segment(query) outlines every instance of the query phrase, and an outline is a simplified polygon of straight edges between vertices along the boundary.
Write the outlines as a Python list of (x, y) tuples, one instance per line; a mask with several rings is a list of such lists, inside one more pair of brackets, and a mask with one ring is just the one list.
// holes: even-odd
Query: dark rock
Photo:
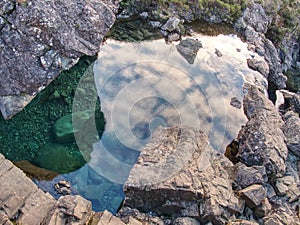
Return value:
[(259, 206), (255, 208), (255, 215), (259, 218), (261, 218), (267, 216), (270, 212), (272, 208), (272, 206), (269, 202), (268, 198), (264, 198)]
[(263, 76), (267, 78), (269, 73), (269, 67), (267, 63), (265, 61), (254, 58), (249, 58), (248, 60), (247, 58), (247, 63), (249, 67), (250, 68), (261, 73)]
[(180, 217), (176, 219), (175, 220), (173, 223), (173, 225), (200, 225), (200, 222), (193, 218), (185, 217)]
[(250, 186), (249, 186), (246, 188), (239, 191), (239, 195), (243, 197), (245, 199), (246, 203), (250, 208), (254, 208), (260, 205), (263, 200), (266, 196), (266, 192), (265, 188), (262, 185), (254, 184)]
[(203, 47), (201, 42), (197, 40), (189, 38), (183, 40), (181, 40), (179, 44), (176, 46), (177, 50), (188, 62), (188, 63), (193, 64), (199, 50), (199, 49)]
[(283, 119), (285, 123), (282, 128), (284, 134), (286, 138), (286, 143), (289, 150), (293, 153), (299, 157), (300, 157), (300, 120), (299, 115), (293, 112), (293, 111), (289, 111), (283, 115)]
[(218, 57), (222, 57), (223, 55), (220, 50), (216, 49), (215, 48), (215, 53)]
[(239, 133), (238, 137), (239, 147), (237, 158), (242, 162), (248, 166), (258, 165), (259, 166), (265, 166), (269, 178), (284, 176), (286, 168), (285, 163), (288, 152), (285, 142), (285, 138), (281, 129), (283, 122), (275, 107), (269, 99), (255, 86), (246, 84), (245, 86), (244, 107), (245, 114), (249, 120)]
[(241, 109), (242, 105), (242, 104), (238, 99), (237, 97), (232, 97), (230, 101), (230, 105), (236, 108)]
[(68, 69), (76, 63), (81, 56), (86, 55), (94, 55), (99, 51), (100, 45), (104, 36), (108, 30), (113, 24), (115, 19), (116, 6), (110, 1), (91, 0), (87, 1), (80, 0), (75, 2), (71, 1), (52, 0), (48, 1), (38, 0), (34, 1), (28, 0), (26, 2), (5, 0), (0, 2), (0, 12), (7, 20), (0, 32), (0, 54), (0, 108), (3, 116), (7, 119), (19, 111), (40, 91), (46, 86), (63, 70)]
[(261, 167), (258, 166), (248, 167), (242, 163), (239, 163), (234, 166), (234, 171), (235, 175), (234, 179), (236, 183), (237, 184), (242, 188), (248, 187), (249, 186), (253, 184), (263, 184), (265, 183), (265, 179), (264, 178), (266, 175), (265, 168), (261, 166)]
[(155, 131), (151, 142), (143, 148), (138, 160), (131, 171), (129, 177), (124, 186), (125, 198), (125, 205), (146, 212), (155, 212), (162, 215), (175, 215), (178, 217), (193, 217), (205, 221), (213, 221), (213, 223), (223, 223), (227, 219), (235, 212), (240, 212), (243, 208), (243, 202), (238, 200), (232, 189), (230, 178), (225, 168), (232, 166), (232, 163), (222, 155), (214, 153), (209, 144), (206, 136), (203, 132), (188, 128), (184, 128), (175, 127), (173, 128), (159, 128)]
[(281, 102), (281, 104), (284, 104), (284, 108), (288, 110), (291, 110), (300, 115), (300, 94), (298, 93), (288, 92), (290, 91), (284, 90), (280, 90), (277, 92), (281, 93), (284, 99), (284, 102)]

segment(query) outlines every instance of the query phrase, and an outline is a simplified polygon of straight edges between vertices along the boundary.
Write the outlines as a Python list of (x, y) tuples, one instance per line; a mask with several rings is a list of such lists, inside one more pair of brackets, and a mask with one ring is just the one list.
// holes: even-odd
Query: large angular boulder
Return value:
[(202, 132), (195, 129), (184, 127), (175, 127), (171, 128), (158, 128), (154, 133), (152, 141), (142, 149), (141, 155), (131, 171), (127, 181), (124, 186), (125, 196), (125, 205), (146, 212), (155, 212), (161, 215), (173, 215), (180, 217), (194, 217), (201, 221), (211, 221), (218, 224), (224, 223), (233, 213), (240, 212), (243, 208), (243, 201), (240, 202), (232, 189), (232, 182), (225, 168), (233, 166), (231, 162), (222, 155), (213, 151), (209, 145), (207, 136)]
[(79, 0), (75, 1), (69, 0), (52, 0), (48, 1), (40, 0), (27, 0), (23, 1), (9, 0), (5, 0), (0, 2), (0, 18), (4, 18), (0, 22), (0, 109), (4, 118), (8, 119), (23, 108), (40, 91), (46, 86), (63, 70), (68, 69), (76, 63), (81, 56), (86, 55), (95, 55), (99, 50), (103, 37), (115, 21), (115, 13), (117, 8), (113, 0)]
[(285, 137), (281, 129), (284, 123), (272, 102), (268, 99), (266, 95), (255, 86), (249, 84), (245, 84), (244, 109), (246, 115), (249, 120), (239, 133), (238, 137), (239, 147), (237, 157), (241, 162), (248, 166), (265, 166), (266, 172), (269, 178), (279, 177), (283, 176), (286, 170), (285, 162), (287, 157), (288, 151), (285, 142)]

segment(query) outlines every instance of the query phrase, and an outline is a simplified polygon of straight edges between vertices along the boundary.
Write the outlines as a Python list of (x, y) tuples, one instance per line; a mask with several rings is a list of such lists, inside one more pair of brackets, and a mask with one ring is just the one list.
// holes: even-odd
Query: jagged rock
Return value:
[(81, 56), (86, 55), (94, 55), (99, 51), (100, 45), (104, 36), (115, 20), (115, 13), (117, 8), (112, 1), (90, 0), (86, 1), (82, 0), (75, 1), (65, 0), (52, 0), (48, 1), (40, 0), (12, 1), (6, 0), (0, 2), (0, 14), (7, 22), (2, 27), (0, 34), (0, 107), (3, 116), (7, 119), (19, 111), (40, 91), (46, 86), (63, 70), (68, 69), (76, 63)]
[(298, 199), (300, 195), (300, 191), (294, 179), (294, 177), (290, 176), (284, 176), (284, 177), (276, 179), (276, 183), (275, 186), (279, 195), (285, 195), (285, 193), (288, 197), (290, 202), (292, 202)]
[(74, 224), (83, 225), (88, 224), (92, 216), (92, 203), (78, 195), (74, 196), (70, 196), (68, 195), (69, 196), (64, 196), (60, 197), (54, 209), (52, 209), (52, 212), (46, 220), (45, 224), (50, 225), (55, 225)]
[(197, 219), (186, 217), (182, 217), (175, 219), (175, 221), (173, 223), (173, 225), (200, 225), (199, 221), (195, 220)]
[(242, 104), (238, 99), (237, 97), (232, 97), (230, 101), (230, 105), (236, 108), (241, 109), (242, 105)]
[(283, 96), (285, 101), (280, 104), (284, 104), (284, 107), (295, 112), (296, 113), (300, 114), (300, 94), (298, 93), (293, 93), (286, 90), (281, 90), (277, 91), (280, 92)]
[(268, 198), (264, 198), (259, 206), (255, 208), (255, 215), (259, 218), (260, 218), (264, 217), (268, 215), (272, 208), (272, 206), (269, 201)]
[(6, 221), (5, 223), (9, 224), (8, 219), (14, 219), (17, 224), (30, 225), (37, 225), (41, 224), (44, 219), (50, 211), (55, 204), (55, 200), (48, 194), (44, 193), (40, 190), (37, 187), (20, 169), (15, 166), (9, 161), (5, 159), (1, 154), (0, 157), (0, 194), (0, 208), (3, 216), (0, 216)]
[(254, 208), (260, 205), (263, 200), (266, 196), (266, 192), (265, 188), (261, 185), (255, 184), (252, 185), (239, 191), (239, 195), (243, 197), (245, 199), (246, 203), (250, 208)]
[(154, 133), (152, 141), (142, 149), (141, 155), (131, 171), (127, 181), (124, 186), (125, 198), (125, 205), (146, 212), (154, 212), (164, 215), (175, 215), (181, 217), (192, 217), (197, 218), (202, 221), (212, 221), (215, 223), (221, 223), (228, 219), (232, 213), (241, 211), (243, 208), (243, 201), (239, 201), (232, 189), (231, 181), (225, 168), (232, 166), (232, 163), (222, 155), (214, 152), (208, 144), (207, 136), (202, 132), (194, 129), (183, 127), (164, 128), (160, 127)]
[(188, 62), (188, 63), (193, 64), (199, 50), (199, 49), (203, 47), (201, 42), (197, 40), (189, 38), (187, 38), (185, 39), (180, 41), (180, 43), (176, 46), (177, 50)]
[(293, 111), (289, 111), (283, 115), (283, 119), (285, 123), (282, 129), (286, 138), (286, 141), (288, 149), (293, 153), (299, 157), (300, 157), (300, 120), (299, 115), (293, 112)]
[(173, 16), (171, 17), (170, 17), (166, 23), (161, 27), (161, 29), (166, 31), (171, 32), (175, 31), (179, 29), (179, 25), (182, 21), (178, 18), (174, 16)]
[[(118, 218), (108, 211), (106, 209), (104, 212), (96, 213), (96, 216), (94, 216), (92, 221), (91, 225), (124, 225), (126, 224), (119, 218)], [(139, 224), (132, 221), (129, 221), (126, 225), (142, 225), (142, 223)]]
[(247, 187), (253, 184), (263, 184), (266, 182), (265, 175), (266, 177), (265, 167), (259, 166), (248, 167), (242, 163), (237, 163), (234, 167), (234, 179), (237, 185), (243, 188)]
[(259, 166), (265, 166), (267, 175), (271, 178), (284, 176), (286, 168), (285, 163), (288, 152), (285, 142), (285, 138), (281, 129), (283, 122), (277, 110), (270, 100), (256, 87), (249, 84), (245, 84), (244, 109), (246, 115), (249, 120), (239, 133), (238, 137), (239, 147), (237, 158), (242, 162), (248, 166), (258, 165)]
[(248, 60), (247, 58), (247, 63), (249, 67), (250, 68), (261, 73), (263, 76), (267, 78), (269, 73), (269, 67), (267, 63), (263, 60), (255, 58), (249, 58)]

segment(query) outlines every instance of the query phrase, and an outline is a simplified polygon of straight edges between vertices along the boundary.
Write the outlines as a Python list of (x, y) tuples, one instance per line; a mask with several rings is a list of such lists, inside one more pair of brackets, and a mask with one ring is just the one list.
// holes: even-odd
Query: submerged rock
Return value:
[(129, 177), (124, 186), (125, 197), (125, 205), (131, 207), (136, 208), (144, 212), (155, 212), (161, 215), (175, 215), (181, 217), (187, 216), (196, 218), (202, 221), (212, 221), (218, 224), (228, 220), (232, 213), (243, 211), (243, 201), (239, 201), (232, 189), (231, 181), (225, 167), (232, 166), (231, 162), (222, 155), (217, 154), (209, 147), (207, 136), (202, 132), (194, 129), (174, 127), (175, 128), (158, 128), (154, 133), (152, 141), (142, 149), (141, 155), (131, 171)]
[(0, 37), (0, 107), (2, 114), (6, 120), (18, 112), (40, 91), (46, 86), (63, 70), (68, 69), (76, 63), (81, 56), (86, 55), (94, 55), (99, 51), (100, 45), (104, 36), (115, 20), (115, 13), (117, 8), (113, 1), (90, 0), (86, 1), (82, 0), (75, 1), (65, 0), (52, 0), (48, 1), (38, 0), (34, 1), (30, 0), (24, 1), (1, 1), (0, 6), (0, 14), (4, 19), (5, 23), (1, 24)]
[(82, 156), (78, 149), (73, 149), (75, 150), (70, 149), (64, 145), (60, 144), (55, 144), (49, 143), (42, 147), (35, 158), (34, 161), (35, 164), (41, 167), (61, 174), (71, 172), (76, 170), (83, 166), (85, 163), (85, 161)]

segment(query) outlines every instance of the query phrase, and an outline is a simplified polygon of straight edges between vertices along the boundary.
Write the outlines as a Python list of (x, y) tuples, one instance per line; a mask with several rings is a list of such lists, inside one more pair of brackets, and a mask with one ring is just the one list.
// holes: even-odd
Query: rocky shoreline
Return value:
[[(101, 213), (92, 211), (90, 202), (79, 196), (63, 196), (57, 201), (37, 188), (30, 179), (10, 162), (1, 156), (0, 161), (0, 175), (1, 191), (0, 220), (1, 224), (96, 224), (115, 225), (162, 224), (188, 225), (193, 224), (229, 224), (233, 225), (268, 224), (285, 225), (300, 224), (299, 214), (300, 180), (299, 174), (300, 140), (300, 95), (284, 90), (278, 90), (276, 107), (261, 89), (249, 84), (245, 84), (243, 105), (248, 121), (239, 133), (238, 137), (227, 148), (225, 155), (215, 152), (210, 148), (207, 137), (202, 131), (184, 127), (161, 128), (157, 130), (151, 142), (143, 148), (140, 156), (124, 186), (125, 198), (123, 205), (115, 217), (107, 211)], [(74, 21), (63, 25), (45, 24), (46, 34), (50, 32), (52, 26), (68, 30), (75, 35), (69, 40), (63, 40), (62, 32), (56, 37), (39, 37), (34, 28), (30, 34), (27, 26), (29, 22), (41, 24), (42, 20), (35, 20), (43, 9), (42, 1), (21, 1), (5, 0), (0, 5), (0, 58), (3, 81), (11, 82), (13, 87), (1, 82), (0, 107), (4, 117), (8, 118), (23, 108), (42, 87), (48, 84), (63, 70), (73, 65), (82, 54), (93, 55), (98, 51), (102, 39), (115, 20), (116, 7), (114, 1), (90, 1), (86, 6), (80, 1), (72, 8), (81, 7), (91, 10), (100, 7), (100, 17), (106, 20), (99, 23), (88, 23), (93, 16), (88, 14), (79, 21), (80, 25), (74, 31)], [(264, 57), (265, 61), (248, 60), (249, 67), (260, 72), (274, 89), (269, 91), (271, 100), (275, 101), (275, 90), (286, 88), (286, 78), (284, 74), (291, 67), (299, 69), (299, 38), (284, 39), (282, 43), (289, 42), (288, 47), (293, 46), (291, 52), (277, 47), (267, 38), (268, 28), (272, 22), (272, 18), (261, 4), (254, 2), (244, 9), (240, 19), (226, 21), (224, 15), (200, 16), (211, 22), (232, 22), (235, 28), (245, 39), (253, 51)], [(181, 18), (166, 16), (171, 22), (158, 25), (169, 42), (180, 38), (182, 33)], [(101, 27), (100, 34), (92, 33), (93, 41), (81, 40), (80, 29), (94, 31), (96, 27)], [(181, 12), (174, 5), (170, 8), (176, 14), (187, 20), (200, 18), (189, 16), (191, 11)], [(32, 78), (20, 77), (20, 82), (15, 83), (16, 75), (28, 73), (32, 74)], [(51, 45), (50, 40), (56, 40), (62, 44), (69, 41), (70, 46)], [(20, 18), (28, 10), (32, 10), (31, 18)], [(154, 11), (143, 15), (153, 22), (151, 16), (155, 16)], [(23, 51), (28, 46), (33, 46), (30, 54)], [(20, 61), (17, 69), (12, 70), (16, 64), (12, 59)], [(27, 71), (31, 64), (36, 66), (34, 71)], [(71, 46), (82, 46), (82, 49), (73, 49)], [(137, 13), (142, 8), (136, 5)], [(33, 56), (28, 62), (28, 54)], [(48, 11), (54, 15), (56, 11)], [(10, 45), (17, 46), (14, 50)], [(82, 28), (81, 24), (87, 25)]]

